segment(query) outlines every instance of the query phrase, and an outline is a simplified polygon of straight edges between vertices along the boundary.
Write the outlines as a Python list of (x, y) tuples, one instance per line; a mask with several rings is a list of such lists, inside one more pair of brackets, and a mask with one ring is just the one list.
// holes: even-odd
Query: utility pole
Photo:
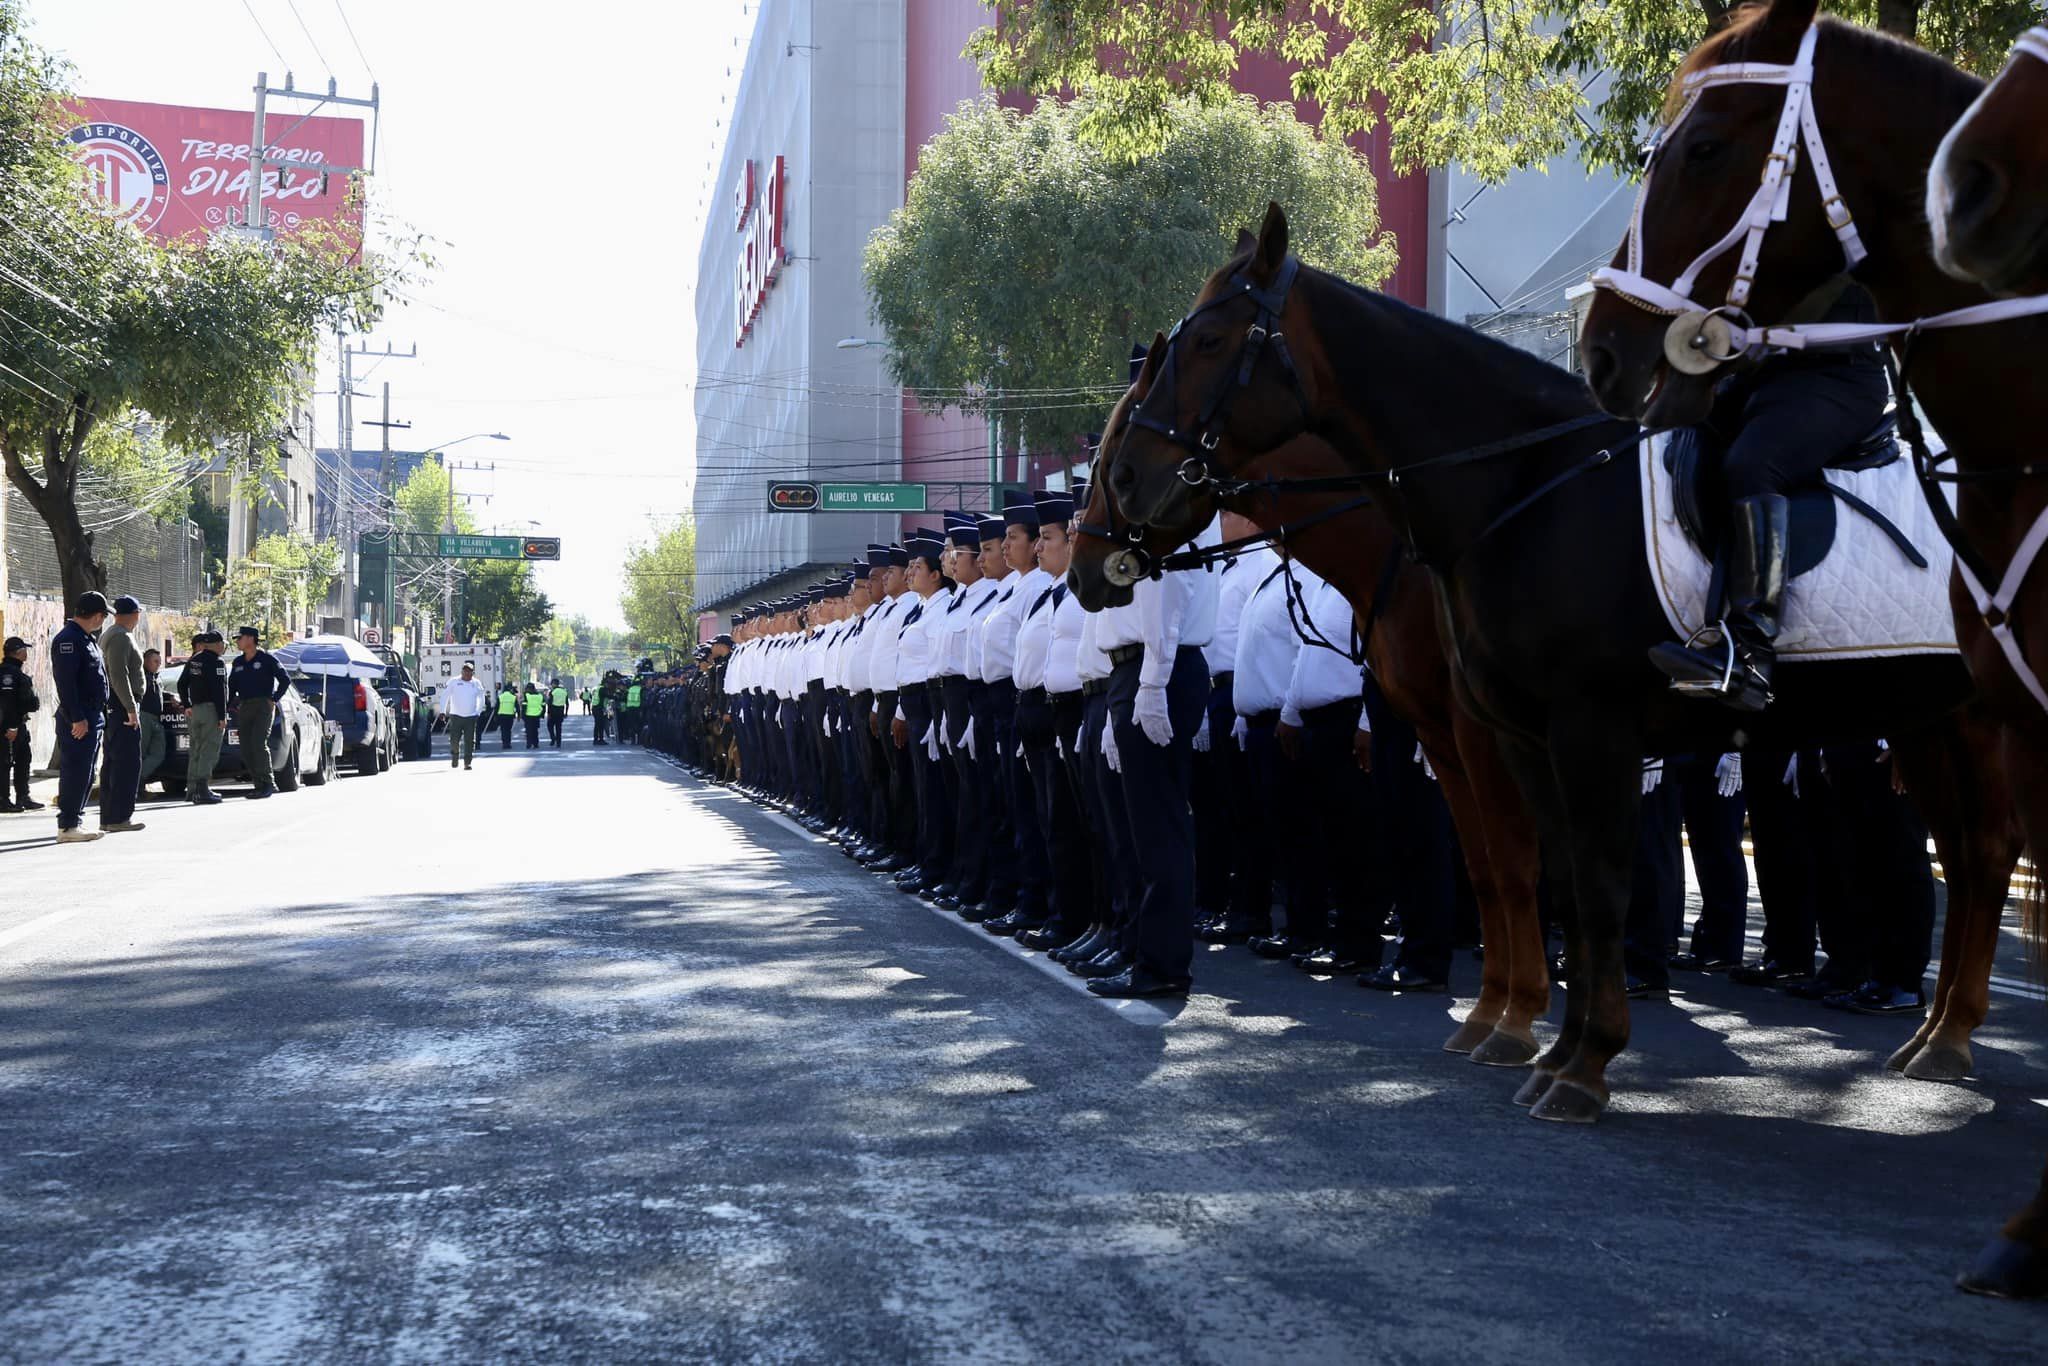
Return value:
[[(477, 472), (495, 471), (495, 462), (474, 462), (468, 465), (447, 461), (444, 456), (444, 469), (447, 475), (448, 496), (444, 530), (448, 534), (456, 534), (458, 530), (454, 514), (456, 492), (453, 480), (458, 469)], [(447, 562), (444, 580), (443, 618), (453, 640), (454, 614), (454, 596), (457, 562), (451, 558)], [(466, 607), (467, 589), (465, 581), (464, 593)]]
[[(393, 422), (390, 410), (390, 385), (387, 380), (382, 386), (382, 405), (381, 420), (366, 423), (380, 428), (382, 435), (378, 488), (381, 500), (380, 513), (389, 508), (395, 490), (391, 433), (394, 428), (410, 429), (410, 421)], [(387, 556), (384, 599), (379, 624), (388, 636), (395, 636), (397, 617), (396, 605), (391, 599), (394, 576), (391, 572), (392, 559)], [(401, 354), (387, 343), (381, 351), (371, 350), (368, 346), (351, 349), (350, 357), (376, 357), (379, 361), (418, 358), (417, 343)], [(353, 486), (357, 478), (350, 462), (344, 465), (345, 475)], [(382, 520), (389, 525), (396, 520), (386, 515)], [(352, 502), (355, 496), (352, 486), (350, 495)]]
[(267, 101), (272, 97), (313, 103), (305, 118), (325, 105), (349, 106), (371, 110), (373, 129), (370, 140), (373, 158), (377, 141), (375, 129), (382, 116), (379, 86), (373, 82), (368, 99), (339, 95), (336, 81), (330, 77), (326, 93), (295, 88), (293, 73), (287, 72), (283, 88), (269, 87), (267, 72), (259, 72), (254, 89), (254, 108), (243, 219), (235, 228), (242, 234), (268, 243), (274, 236), (263, 201), (266, 189), (265, 167), (277, 167), (282, 175), (294, 169), (324, 177), (337, 174), (374, 173), (374, 166), (347, 166), (321, 162), (296, 164), (286, 159), (284, 150), (267, 144)]

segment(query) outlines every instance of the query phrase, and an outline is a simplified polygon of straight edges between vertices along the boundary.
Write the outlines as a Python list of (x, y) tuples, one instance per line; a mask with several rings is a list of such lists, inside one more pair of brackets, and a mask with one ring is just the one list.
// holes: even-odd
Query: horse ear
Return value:
[(1252, 264), (1255, 273), (1269, 279), (1277, 272), (1287, 256), (1289, 248), (1289, 232), (1285, 211), (1275, 202), (1270, 202), (1257, 242), (1257, 249)]
[(1775, 32), (1801, 35), (1815, 22), (1820, 0), (1771, 0), (1760, 24)]
[(1134, 381), (1134, 385), (1149, 387), (1162, 365), (1168, 341), (1163, 333), (1156, 332), (1153, 340), (1145, 354), (1143, 363)]
[(1248, 257), (1257, 245), (1257, 238), (1249, 229), (1241, 227), (1236, 240), (1232, 255), (1236, 257)]

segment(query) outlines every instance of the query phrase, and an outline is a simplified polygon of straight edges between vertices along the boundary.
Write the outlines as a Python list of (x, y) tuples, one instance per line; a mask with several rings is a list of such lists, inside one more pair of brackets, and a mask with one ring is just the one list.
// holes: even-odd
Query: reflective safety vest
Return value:
[(551, 695), (551, 703), (553, 707), (566, 709), (568, 701), (568, 691), (561, 687), (555, 687)]
[(530, 718), (536, 718), (542, 716), (544, 711), (544, 696), (536, 689), (527, 693), (525, 700), (525, 715)]
[(638, 708), (641, 704), (642, 688), (637, 684), (630, 687), (627, 692), (626, 704), (627, 708)]
[(497, 711), (499, 715), (508, 716), (516, 715), (516, 694), (509, 690), (499, 693)]

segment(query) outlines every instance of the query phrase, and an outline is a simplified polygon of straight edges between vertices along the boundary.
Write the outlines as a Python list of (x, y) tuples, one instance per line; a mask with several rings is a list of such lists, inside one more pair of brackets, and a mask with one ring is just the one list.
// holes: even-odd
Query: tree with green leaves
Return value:
[(216, 595), (199, 605), (200, 613), (231, 631), (246, 623), (260, 626), (267, 641), (275, 642), (293, 635), (300, 626), (309, 624), (317, 607), (324, 602), (341, 568), (341, 552), (335, 540), (315, 541), (296, 535), (267, 535), (258, 540), (247, 557), (235, 562)]
[(59, 557), (66, 600), (106, 584), (106, 572), (80, 515), (77, 492), (92, 440), (104, 426), (135, 427), (145, 417), (153, 438), (194, 471), (221, 445), (248, 461), (252, 479), (274, 466), (277, 435), (286, 424), (293, 397), (306, 384), (322, 327), (362, 329), (377, 315), (377, 289), (389, 265), (371, 254), (355, 260), (356, 243), (348, 231), (314, 226), (269, 245), (222, 236), (162, 246), (96, 212), (86, 203), (84, 170), (59, 148), (70, 74), (64, 64), (25, 40), (22, 0), (0, 0), (0, 219), (11, 227), (0, 292), (0, 458), (8, 479), (47, 526)]
[(694, 522), (685, 516), (663, 530), (651, 540), (629, 546), (624, 566), (620, 605), (630, 632), (642, 643), (660, 642), (677, 650), (695, 641), (694, 596), (696, 540)]
[[(1211, 107), (1231, 99), (1237, 66), (1250, 53), (1295, 65), (1294, 96), (1321, 107), (1325, 132), (1341, 138), (1387, 121), (1396, 167), (1408, 170), (1457, 164), (1476, 177), (1492, 181), (1577, 149), (1587, 166), (1630, 173), (1678, 60), (1736, 7), (1727, 0), (1448, 0), (1421, 6), (1410, 0), (994, 0), (993, 22), (973, 37), (968, 50), (992, 88), (1047, 95), (1076, 94), (1090, 101), (1083, 135), (1114, 156), (1148, 156), (1167, 144), (1175, 111), (1184, 100)], [(1979, 73), (1997, 70), (2016, 35), (2039, 20), (2036, 0), (1842, 0), (1831, 7), (1839, 16), (1918, 41)]]
[(558, 617), (548, 623), (529, 655), (536, 675), (542, 677), (578, 677), (588, 680), (596, 680), (608, 669), (628, 670), (642, 652), (629, 634), (593, 624), (585, 617), (577, 615), (565, 619)]
[(1209, 106), (1177, 102), (1167, 111), (1163, 143), (1140, 161), (1108, 153), (1084, 137), (1097, 106), (1048, 100), (1027, 114), (983, 100), (964, 105), (923, 149), (904, 204), (867, 244), (865, 278), (873, 315), (890, 336), (890, 370), (930, 408), (958, 407), (997, 419), (1007, 449), (1058, 450), (1098, 427), (1122, 385), (1130, 345), (1178, 317), (1242, 228), (1259, 222), (1269, 201), (1285, 203), (1303, 229), (1296, 242), (1303, 259), (1361, 283), (1378, 284), (1396, 266), (1396, 246), (1379, 226), (1375, 179), (1362, 157), (1340, 142), (1320, 139), (1287, 108), (1235, 97)]
[[(437, 586), (444, 571), (460, 574), (467, 637), (472, 639), (536, 641), (554, 614), (553, 604), (535, 585), (532, 566), (522, 561), (464, 561), (452, 571), (437, 557), (405, 556), (394, 560), (394, 577), (398, 582)], [(451, 522), (456, 533), (474, 533), (478, 527), (467, 507), (451, 498), (451, 476), (438, 458), (424, 459), (394, 493), (393, 530), (430, 535), (444, 530)]]

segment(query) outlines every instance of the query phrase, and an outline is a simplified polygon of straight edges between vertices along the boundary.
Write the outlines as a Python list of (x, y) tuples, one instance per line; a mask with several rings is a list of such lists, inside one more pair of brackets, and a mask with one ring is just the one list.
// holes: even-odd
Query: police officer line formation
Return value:
[[(995, 515), (955, 512), (800, 595), (747, 608), (682, 671), (647, 680), (645, 742), (792, 815), (907, 892), (1052, 956), (1105, 996), (1174, 996), (1188, 991), (1195, 942), (1248, 945), (1253, 953), (1395, 993), (1447, 991), (1456, 946), (1478, 946), (1477, 917), (1450, 815), (1415, 736), (1348, 651), (1353, 613), (1342, 592), (1272, 546), (1139, 584), (1131, 605), (1088, 614), (1065, 588), (1076, 493), (1042, 492)], [(1748, 798), (1738, 756), (1683, 757), (1646, 768), (1643, 831), (1628, 933), (1629, 993), (1639, 999), (1667, 997), (1672, 968), (1714, 972), (1869, 1014), (1920, 1010), (1935, 907), (1924, 833), (1875, 746), (1864, 750), (1752, 755)], [(1762, 953), (1746, 965), (1745, 804), (1764, 908)], [(1682, 835), (1688, 840), (1705, 905), (1684, 953)], [(1250, 535), (1253, 527), (1227, 513), (1197, 544)]]
[[(146, 828), (133, 818), (144, 773), (153, 772), (163, 758), (165, 700), (157, 681), (160, 653), (142, 648), (134, 635), (143, 609), (135, 598), (87, 591), (74, 603), (71, 615), (50, 642), (59, 766), (58, 843), (79, 843)], [(241, 735), (269, 736), (277, 700), (290, 685), (287, 673), (260, 644), (260, 632), (250, 625), (237, 632), (238, 656), (231, 665), (224, 661), (225, 637), (213, 630), (196, 633), (178, 687), (177, 703), (190, 717), (186, 799), (200, 806), (222, 801), (211, 786), (231, 707)], [(29, 795), (31, 764), (28, 718), (42, 706), (24, 667), (31, 647), (23, 638), (8, 637), (0, 670), (0, 722), (14, 798), (0, 803), (0, 812), (43, 810)], [(266, 743), (254, 747), (259, 761), (248, 764), (252, 798), (267, 798), (275, 791)], [(84, 827), (84, 808), (98, 769), (98, 829)]]

